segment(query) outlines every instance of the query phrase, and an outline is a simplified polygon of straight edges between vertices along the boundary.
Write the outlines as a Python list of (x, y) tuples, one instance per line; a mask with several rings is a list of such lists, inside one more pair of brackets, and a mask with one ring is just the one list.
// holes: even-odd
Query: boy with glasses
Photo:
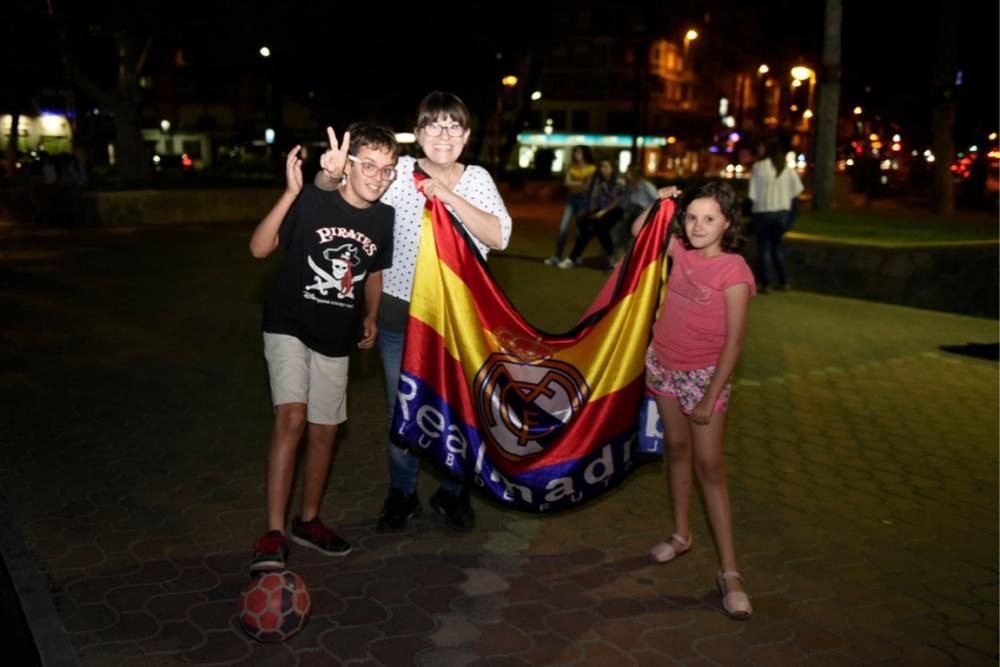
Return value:
[[(251, 573), (285, 568), (288, 550), (287, 539), (330, 556), (344, 556), (352, 546), (328, 527), (318, 517), (332, 461), (337, 427), (346, 420), (348, 358), (354, 348), (373, 348), (376, 338), (376, 320), (382, 289), (382, 271), (392, 265), (394, 210), (378, 201), (395, 176), (399, 146), (392, 131), (374, 123), (351, 124), (339, 146), (333, 129), (327, 128), (331, 149), (345, 166), (336, 187), (328, 191), (304, 184), (297, 145), (286, 159), (286, 191), (253, 232), (249, 247), (254, 257), (266, 258), (280, 245), (286, 252), (263, 308), (263, 336), (275, 415), (267, 459), (266, 486), (266, 534), (254, 543)], [(303, 495), (300, 513), (292, 519), (290, 534), (286, 537), (285, 526), (298, 445), (304, 434), (307, 442), (303, 474)]]
[[(512, 229), (511, 217), (489, 172), (480, 166), (460, 162), (471, 134), (469, 109), (452, 93), (436, 91), (426, 95), (417, 108), (416, 139), (424, 155), (418, 158), (403, 156), (397, 165), (398, 175), (382, 199), (395, 210), (393, 265), (385, 273), (378, 319), (378, 343), (385, 378), (388, 418), (391, 423), (397, 397), (408, 314), (425, 205), (430, 198), (438, 198), (469, 233), (480, 255), (485, 259), (491, 249), (504, 249), (508, 244)], [(423, 510), (417, 494), (419, 459), (415, 453), (387, 438), (389, 490), (376, 524), (379, 531), (403, 531), (409, 521)], [(468, 486), (461, 480), (447, 475), (430, 499), (431, 508), (443, 517), (446, 525), (457, 530), (471, 530), (476, 522)], [(325, 188), (340, 182), (342, 159), (331, 150), (321, 158), (315, 185)], [(418, 170), (427, 176), (417, 185), (413, 174)]]

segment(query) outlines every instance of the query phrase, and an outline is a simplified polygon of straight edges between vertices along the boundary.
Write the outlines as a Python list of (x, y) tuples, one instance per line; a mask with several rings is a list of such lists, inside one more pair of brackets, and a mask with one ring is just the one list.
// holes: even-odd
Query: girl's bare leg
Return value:
[[(723, 440), (725, 424), (725, 412), (715, 412), (708, 425), (691, 425), (693, 448), (694, 467), (700, 482), (719, 557), (720, 569), (724, 571), (738, 571), (733, 534), (730, 500), (723, 458)], [(741, 581), (729, 578), (726, 583), (729, 591), (743, 591)]]
[[(692, 467), (692, 433), (688, 418), (682, 413), (677, 398), (656, 395), (656, 401), (664, 428), (664, 445), (667, 464), (666, 468), (670, 492), (674, 525), (673, 531), (687, 539), (691, 537), (690, 514), (691, 493), (693, 484)], [(674, 544), (675, 549), (684, 545)]]

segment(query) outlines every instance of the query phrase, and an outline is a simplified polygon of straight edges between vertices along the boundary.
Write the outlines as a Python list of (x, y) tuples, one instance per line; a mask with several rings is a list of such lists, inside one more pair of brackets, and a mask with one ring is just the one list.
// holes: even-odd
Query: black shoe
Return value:
[(344, 556), (351, 552), (353, 546), (325, 525), (316, 517), (307, 522), (303, 522), (297, 515), (293, 519), (290, 539), (297, 544), (315, 549), (328, 556)]
[(420, 514), (422, 507), (416, 494), (406, 494), (397, 488), (390, 488), (389, 493), (384, 503), (382, 511), (378, 519), (376, 527), (377, 531), (401, 531), (405, 529), (407, 520)]
[(448, 493), (444, 488), (440, 488), (430, 499), (430, 505), (436, 512), (444, 517), (446, 525), (456, 530), (471, 530), (475, 524), (475, 515), (471, 505), (468, 488), (457, 494)]

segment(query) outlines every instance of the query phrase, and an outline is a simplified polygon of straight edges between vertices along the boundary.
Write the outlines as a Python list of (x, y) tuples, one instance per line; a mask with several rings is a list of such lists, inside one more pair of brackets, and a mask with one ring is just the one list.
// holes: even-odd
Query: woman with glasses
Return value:
[[(416, 135), (424, 157), (400, 157), (396, 167), (396, 177), (381, 200), (395, 209), (393, 264), (383, 272), (383, 290), (378, 322), (378, 341), (385, 377), (389, 419), (394, 411), (402, 359), (403, 343), (414, 274), (424, 206), (428, 198), (437, 197), (459, 220), (468, 231), (483, 257), (492, 249), (504, 249), (510, 240), (512, 221), (491, 175), (481, 167), (458, 162), (470, 137), (470, 114), (464, 103), (452, 93), (436, 91), (426, 96), (417, 107)], [(377, 524), (379, 531), (404, 530), (407, 520), (422, 511), (416, 492), (419, 459), (390, 441), (387, 445), (390, 489)], [(447, 478), (430, 500), (433, 509), (444, 516), (448, 526), (462, 530), (471, 529), (476, 521), (468, 490), (462, 481)], [(329, 188), (339, 182), (344, 172), (342, 159), (338, 160), (336, 150), (324, 154), (316, 181), (318, 186)], [(428, 176), (418, 187), (412, 176), (418, 169)]]

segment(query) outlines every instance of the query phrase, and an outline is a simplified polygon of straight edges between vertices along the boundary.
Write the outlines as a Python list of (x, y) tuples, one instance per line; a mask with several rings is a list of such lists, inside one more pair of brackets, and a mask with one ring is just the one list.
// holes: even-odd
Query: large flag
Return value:
[(438, 199), (430, 199), (425, 210), (406, 334), (401, 376), (392, 428), (394, 436), (456, 475), (516, 509), (539, 512), (563, 509), (585, 502), (618, 484), (641, 462), (640, 435), (645, 450), (655, 454), (660, 444), (655, 406), (644, 390), (644, 355), (666, 280), (665, 246), (673, 201), (660, 203), (579, 324), (566, 334), (554, 335), (536, 330), (517, 312), (495, 281), (468, 235)]

